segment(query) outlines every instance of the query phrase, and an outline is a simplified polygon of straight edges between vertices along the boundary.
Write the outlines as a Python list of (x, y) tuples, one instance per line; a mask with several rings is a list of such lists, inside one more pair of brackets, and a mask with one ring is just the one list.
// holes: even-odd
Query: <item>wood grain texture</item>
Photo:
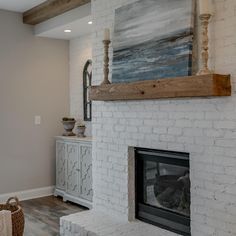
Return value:
[(231, 96), (231, 88), (230, 75), (208, 74), (210, 75), (203, 75), (183, 77), (161, 79), (155, 80), (136, 82), (128, 83), (119, 83), (106, 85), (96, 86), (92, 86), (90, 89), (90, 99), (94, 101), (104, 101), (127, 100), (134, 100), (155, 99), (170, 98), (193, 97), (201, 97), (224, 96)]
[(23, 22), (26, 24), (35, 25), (54, 17), (64, 13), (68, 11), (86, 4), (91, 2), (91, 0), (47, 0), (41, 4), (23, 13)]
[(54, 236), (59, 235), (59, 221), (60, 217), (71, 214), (86, 210), (86, 209), (77, 205), (69, 203), (65, 203), (59, 198), (51, 196), (50, 197), (46, 197), (35, 199), (25, 201), (21, 202), (22, 207), (25, 215), (25, 229), (24, 236)]

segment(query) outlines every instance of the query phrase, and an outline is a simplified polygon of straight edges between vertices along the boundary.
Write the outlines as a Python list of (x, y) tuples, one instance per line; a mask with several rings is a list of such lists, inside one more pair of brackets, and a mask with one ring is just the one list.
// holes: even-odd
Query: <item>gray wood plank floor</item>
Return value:
[(59, 218), (63, 216), (75, 213), (86, 210), (86, 208), (70, 203), (63, 203), (62, 199), (51, 196), (47, 197), (41, 198), (31, 200), (23, 201), (21, 203), (25, 216), (25, 232), (24, 236), (55, 236), (59, 235)]

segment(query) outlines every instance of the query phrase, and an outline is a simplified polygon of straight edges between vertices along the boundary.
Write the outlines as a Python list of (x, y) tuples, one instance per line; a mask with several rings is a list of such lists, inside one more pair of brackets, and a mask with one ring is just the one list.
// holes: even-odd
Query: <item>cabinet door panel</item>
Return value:
[(78, 144), (74, 143), (68, 143), (67, 146), (67, 182), (67, 193), (68, 193), (74, 196), (78, 196), (79, 192), (79, 170), (78, 151)]
[(56, 144), (56, 186), (58, 189), (65, 190), (66, 186), (65, 176), (66, 174), (66, 161), (65, 157), (66, 153), (66, 144), (63, 142), (57, 141)]
[(81, 144), (80, 144), (79, 148), (80, 166), (80, 197), (81, 197), (87, 200), (92, 201), (93, 192), (92, 189), (92, 149), (91, 145)]

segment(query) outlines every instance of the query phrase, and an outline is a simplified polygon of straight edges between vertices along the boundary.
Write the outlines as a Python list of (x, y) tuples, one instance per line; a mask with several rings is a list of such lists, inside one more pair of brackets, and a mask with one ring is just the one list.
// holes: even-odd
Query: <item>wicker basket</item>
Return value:
[[(12, 235), (15, 236), (23, 236), (24, 230), (24, 225), (25, 223), (23, 211), (19, 203), (19, 201), (17, 197), (12, 197), (7, 200), (6, 204), (0, 204), (0, 211), (3, 210), (7, 210), (11, 211), (12, 215)], [(14, 200), (14, 202), (11, 201)]]

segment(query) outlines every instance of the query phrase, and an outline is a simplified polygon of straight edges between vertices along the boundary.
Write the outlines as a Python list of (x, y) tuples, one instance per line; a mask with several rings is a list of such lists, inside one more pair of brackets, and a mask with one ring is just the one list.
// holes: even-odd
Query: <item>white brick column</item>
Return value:
[[(113, 216), (120, 216), (128, 221), (129, 206), (128, 195), (128, 147), (132, 146), (152, 148), (186, 152), (190, 153), (191, 189), (191, 224), (193, 236), (205, 236), (209, 235), (224, 236), (231, 236), (236, 235), (236, 135), (236, 97), (234, 92), (233, 97), (221, 98), (188, 99), (118, 102), (93, 102), (93, 168), (94, 190), (94, 210), (102, 211)], [(236, 78), (236, 0), (214, 0), (214, 15), (211, 25), (211, 63), (216, 73), (231, 74), (234, 86)], [(135, 1), (136, 0), (92, 0), (92, 11), (95, 30), (93, 34), (93, 59), (94, 63), (93, 72), (94, 84), (99, 84), (103, 76), (103, 48), (102, 41), (104, 28), (114, 28), (114, 12), (116, 8)]]

